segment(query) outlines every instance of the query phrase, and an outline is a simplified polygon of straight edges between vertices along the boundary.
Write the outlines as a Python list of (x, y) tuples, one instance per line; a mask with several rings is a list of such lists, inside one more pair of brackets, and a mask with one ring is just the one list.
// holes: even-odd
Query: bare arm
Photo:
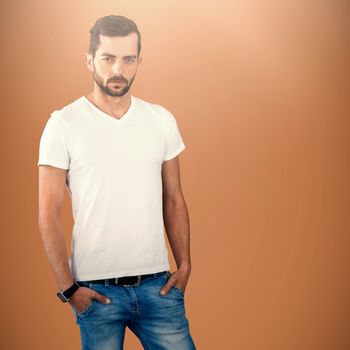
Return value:
[[(39, 228), (49, 262), (56, 278), (59, 290), (67, 290), (73, 283), (73, 278), (70, 270), (64, 237), (61, 219), (61, 209), (63, 203), (67, 170), (58, 168), (47, 165), (41, 165), (39, 168), (39, 213), (38, 220)], [(108, 298), (87, 287), (80, 287), (69, 300), (78, 312), (85, 310), (91, 302), (92, 298), (96, 299), (103, 303), (107, 303), (111, 302)]]
[(163, 163), (162, 171), (163, 191), (163, 211), (164, 223), (166, 231), (174, 256), (177, 265), (178, 271), (171, 276), (172, 277), (171, 285), (177, 284), (175, 285), (184, 291), (191, 271), (190, 246), (190, 228), (188, 210), (182, 193), (180, 177), (180, 173), (179, 156)]
[(50, 265), (54, 273), (59, 290), (67, 290), (73, 283), (73, 279), (70, 270), (64, 237), (61, 219), (61, 212), (64, 196), (67, 170), (47, 165), (39, 165), (39, 210), (38, 221), (39, 229)]

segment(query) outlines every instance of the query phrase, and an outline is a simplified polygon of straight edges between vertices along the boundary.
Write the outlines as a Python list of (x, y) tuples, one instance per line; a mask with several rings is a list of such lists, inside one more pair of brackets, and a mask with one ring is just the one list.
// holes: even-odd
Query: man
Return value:
[[(77, 99), (63, 108), (52, 113), (46, 124), (40, 140), (39, 157), (39, 227), (49, 262), (56, 278), (59, 290), (57, 294), (63, 302), (68, 301), (79, 325), (83, 349), (122, 349), (126, 326), (139, 338), (145, 349), (195, 349), (185, 312), (184, 302), (185, 290), (191, 272), (189, 218), (181, 187), (178, 155), (185, 147), (174, 116), (162, 106), (145, 101), (130, 94), (130, 89), (141, 61), (141, 36), (135, 23), (125, 17), (112, 15), (100, 18), (90, 31), (91, 36), (89, 52), (85, 54), (86, 65), (95, 78), (93, 91)], [(71, 198), (74, 221), (71, 245), (71, 255), (68, 260), (60, 215), (66, 185)], [(170, 273), (163, 224), (166, 231), (177, 265), (177, 271)]]

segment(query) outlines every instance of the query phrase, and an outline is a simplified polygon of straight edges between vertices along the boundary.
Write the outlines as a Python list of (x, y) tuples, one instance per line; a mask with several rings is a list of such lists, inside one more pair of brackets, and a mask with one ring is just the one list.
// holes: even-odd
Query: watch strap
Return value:
[(73, 284), (73, 285), (66, 290), (64, 291), (59, 291), (57, 294), (57, 295), (61, 300), (63, 302), (67, 302), (69, 299), (75, 292), (80, 286), (79, 285), (75, 280)]

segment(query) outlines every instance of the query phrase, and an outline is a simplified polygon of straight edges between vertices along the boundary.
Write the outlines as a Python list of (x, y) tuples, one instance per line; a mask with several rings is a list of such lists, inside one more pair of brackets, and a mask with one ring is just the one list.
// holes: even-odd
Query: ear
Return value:
[(92, 63), (93, 61), (92, 55), (88, 53), (86, 53), (85, 52), (84, 57), (85, 65), (86, 63), (88, 69), (92, 72), (94, 71), (94, 68)]
[(139, 56), (139, 62), (137, 63), (141, 64), (142, 60), (142, 56)]

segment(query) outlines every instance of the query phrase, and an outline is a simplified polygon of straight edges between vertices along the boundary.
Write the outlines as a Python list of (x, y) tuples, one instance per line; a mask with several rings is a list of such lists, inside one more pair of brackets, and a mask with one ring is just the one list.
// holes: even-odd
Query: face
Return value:
[(88, 68), (92, 71), (95, 82), (102, 92), (110, 96), (122, 96), (128, 92), (135, 78), (138, 66), (141, 62), (141, 57), (138, 57), (137, 46), (138, 39), (136, 33), (132, 33), (127, 36), (109, 37), (100, 35), (100, 45), (96, 52), (94, 60), (90, 54), (86, 54)]

